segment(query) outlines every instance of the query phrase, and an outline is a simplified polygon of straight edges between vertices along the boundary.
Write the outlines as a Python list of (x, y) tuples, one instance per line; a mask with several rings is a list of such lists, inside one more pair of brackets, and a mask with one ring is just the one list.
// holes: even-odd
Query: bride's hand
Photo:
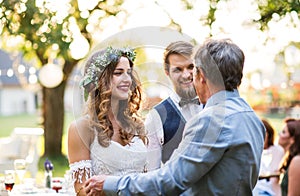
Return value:
[(94, 176), (87, 180), (85, 182), (84, 188), (87, 195), (88, 196), (100, 196), (98, 195), (104, 196), (103, 188), (104, 182), (107, 176), (103, 175), (96, 175), (98, 176)]

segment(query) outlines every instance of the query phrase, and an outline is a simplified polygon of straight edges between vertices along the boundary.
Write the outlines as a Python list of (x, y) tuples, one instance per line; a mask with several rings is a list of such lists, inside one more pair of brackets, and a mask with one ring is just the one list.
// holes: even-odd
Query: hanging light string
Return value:
[[(12, 61), (12, 68), (0, 69), (0, 77), (6, 76), (10, 78), (12, 78), (14, 74), (17, 77), (22, 88), (27, 88), (28, 86), (28, 85), (37, 83), (36, 69), (33, 67), (32, 66), (30, 67), (26, 65), (23, 65), (21, 62), (20, 56), (13, 56)], [(27, 76), (26, 73), (29, 73)], [(3, 82), (2, 80), (2, 84), (3, 86)]]

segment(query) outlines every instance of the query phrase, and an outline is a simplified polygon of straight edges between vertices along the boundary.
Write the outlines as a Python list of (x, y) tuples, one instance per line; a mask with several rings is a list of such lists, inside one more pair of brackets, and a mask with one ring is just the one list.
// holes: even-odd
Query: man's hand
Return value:
[(104, 196), (103, 190), (104, 180), (105, 180), (107, 176), (103, 175), (96, 175), (98, 176), (94, 176), (89, 179), (85, 181), (84, 189), (87, 195), (88, 196)]

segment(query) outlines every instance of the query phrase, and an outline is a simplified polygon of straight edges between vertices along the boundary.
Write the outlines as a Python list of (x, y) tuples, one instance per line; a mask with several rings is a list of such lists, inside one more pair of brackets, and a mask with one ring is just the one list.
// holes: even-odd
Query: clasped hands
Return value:
[(105, 196), (104, 191), (103, 193), (103, 188), (104, 182), (107, 176), (105, 175), (95, 175), (97, 176), (92, 176), (92, 177), (85, 181), (84, 186), (84, 190), (87, 196)]

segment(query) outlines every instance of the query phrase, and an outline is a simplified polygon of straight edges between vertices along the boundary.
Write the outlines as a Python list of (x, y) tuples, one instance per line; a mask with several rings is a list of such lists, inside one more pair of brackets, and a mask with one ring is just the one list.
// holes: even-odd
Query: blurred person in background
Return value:
[(280, 135), (279, 139), (279, 143), (285, 147), (286, 151), (286, 155), (283, 163), (280, 169), (280, 171), (284, 173), (281, 183), (282, 196), (300, 196), (300, 120), (289, 118), (285, 120), (285, 125)]
[(253, 195), (256, 196), (280, 196), (281, 194), (281, 190), (279, 182), (279, 170), (282, 160), (284, 156), (284, 149), (279, 145), (277, 145), (273, 142), (275, 142), (275, 133), (274, 129), (268, 121), (267, 119), (262, 119), (262, 121), (266, 129), (266, 134), (264, 144), (264, 149), (262, 155), (261, 166), (260, 164), (259, 180), (256, 185), (253, 191)]
[[(288, 118), (284, 120), (285, 124), (285, 126), (283, 130), (279, 133), (279, 137), (278, 144), (283, 147), (284, 151), (287, 152), (289, 151), (289, 148), (293, 142), (293, 139), (292, 141), (291, 136), (289, 132), (291, 132), (286, 128), (288, 128), (287, 125), (287, 121), (292, 121), (296, 119), (293, 118)], [(292, 134), (294, 134), (293, 132)]]

